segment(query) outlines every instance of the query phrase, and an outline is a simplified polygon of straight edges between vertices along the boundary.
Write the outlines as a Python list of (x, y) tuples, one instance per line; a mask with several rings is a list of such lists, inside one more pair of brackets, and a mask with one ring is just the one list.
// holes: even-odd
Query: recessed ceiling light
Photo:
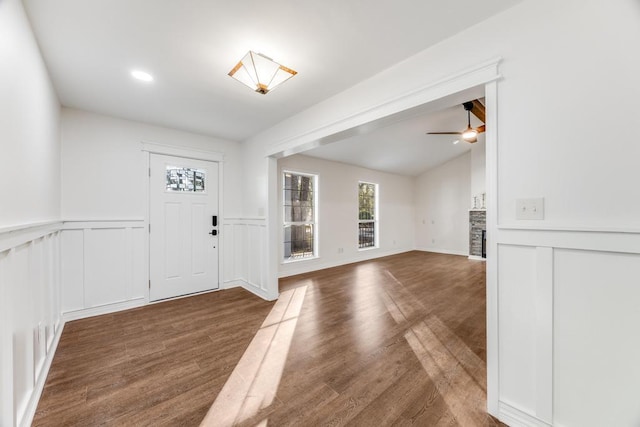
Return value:
[(135, 70), (131, 71), (132, 78), (133, 77), (138, 80), (146, 82), (152, 82), (154, 79), (152, 75), (146, 72), (138, 70)]

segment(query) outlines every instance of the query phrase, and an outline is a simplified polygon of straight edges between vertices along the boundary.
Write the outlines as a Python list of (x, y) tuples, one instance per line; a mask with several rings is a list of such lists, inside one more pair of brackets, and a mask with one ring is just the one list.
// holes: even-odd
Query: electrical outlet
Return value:
[(529, 199), (516, 199), (516, 220), (544, 220), (544, 198), (533, 198)]
[(345, 251), (344, 250), (343, 248), (338, 248), (338, 253), (341, 254)]

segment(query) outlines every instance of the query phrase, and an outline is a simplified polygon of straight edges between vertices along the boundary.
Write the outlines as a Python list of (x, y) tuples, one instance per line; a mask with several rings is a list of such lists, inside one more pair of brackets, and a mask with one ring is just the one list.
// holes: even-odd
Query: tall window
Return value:
[(284, 255), (284, 261), (303, 259), (315, 256), (316, 250), (316, 233), (317, 229), (316, 218), (316, 176), (284, 171), (283, 176), (283, 197)]
[(359, 248), (368, 248), (377, 247), (377, 223), (378, 219), (377, 204), (378, 185), (373, 183), (359, 182), (359, 192), (358, 190), (359, 208), (358, 224), (359, 230)]

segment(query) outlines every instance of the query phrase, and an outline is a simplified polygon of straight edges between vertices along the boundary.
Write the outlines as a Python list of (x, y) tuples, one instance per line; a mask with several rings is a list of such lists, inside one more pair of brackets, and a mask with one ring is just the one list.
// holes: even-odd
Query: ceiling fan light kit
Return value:
[(468, 142), (477, 142), (474, 140), (476, 140), (478, 133), (477, 131), (469, 126), (462, 134), (462, 138), (466, 140), (468, 140)]
[(477, 142), (477, 136), (481, 133), (485, 132), (486, 128), (484, 124), (476, 128), (471, 127), (470, 120), (470, 114), (473, 113), (478, 119), (484, 123), (485, 119), (485, 110), (483, 104), (478, 100), (472, 100), (474, 101), (469, 101), (462, 104), (467, 114), (468, 121), (467, 128), (462, 132), (427, 132), (427, 134), (446, 135), (461, 135), (461, 139), (469, 143), (473, 143)]
[(473, 107), (473, 102), (466, 102), (462, 105), (467, 112), (468, 120), (468, 125), (466, 130), (462, 134), (462, 138), (469, 143), (473, 143), (477, 142), (478, 131), (472, 128), (470, 122), (470, 114)]
[(266, 94), (271, 91), (284, 82), (297, 74), (297, 72), (274, 61), (270, 58), (260, 53), (249, 51), (228, 74), (230, 76), (257, 92), (262, 94)]

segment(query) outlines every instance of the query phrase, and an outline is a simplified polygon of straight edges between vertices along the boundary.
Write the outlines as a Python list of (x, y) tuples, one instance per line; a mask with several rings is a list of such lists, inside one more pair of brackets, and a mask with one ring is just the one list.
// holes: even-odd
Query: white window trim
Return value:
[[(280, 172), (281, 186), (280, 184), (281, 196), (280, 210), (281, 214), (281, 233), (280, 256), (280, 264), (288, 264), (313, 260), (319, 258), (318, 250), (319, 246), (318, 242), (319, 238), (318, 223), (319, 223), (318, 212), (318, 200), (319, 178), (318, 174), (303, 172), (287, 169), (282, 169)], [(309, 177), (313, 178), (313, 190), (314, 196), (313, 200), (314, 210), (314, 222), (286, 222), (284, 213), (285, 191), (285, 182), (284, 175), (287, 173)], [(313, 255), (299, 258), (293, 258), (285, 259), (284, 254), (285, 226), (290, 225), (305, 225), (308, 224), (313, 224), (314, 233), (313, 240), (314, 240)]]
[(370, 250), (379, 249), (379, 184), (377, 183), (366, 181), (358, 181), (358, 191), (357, 195), (358, 203), (358, 211), (359, 211), (359, 188), (360, 184), (369, 184), (374, 185), (374, 200), (375, 204), (374, 209), (374, 220), (359, 220), (359, 212), (358, 213), (358, 234), (359, 232), (359, 227), (360, 223), (374, 223), (374, 245), (366, 247), (360, 248), (359, 236), (357, 244), (358, 251), (366, 251)]

